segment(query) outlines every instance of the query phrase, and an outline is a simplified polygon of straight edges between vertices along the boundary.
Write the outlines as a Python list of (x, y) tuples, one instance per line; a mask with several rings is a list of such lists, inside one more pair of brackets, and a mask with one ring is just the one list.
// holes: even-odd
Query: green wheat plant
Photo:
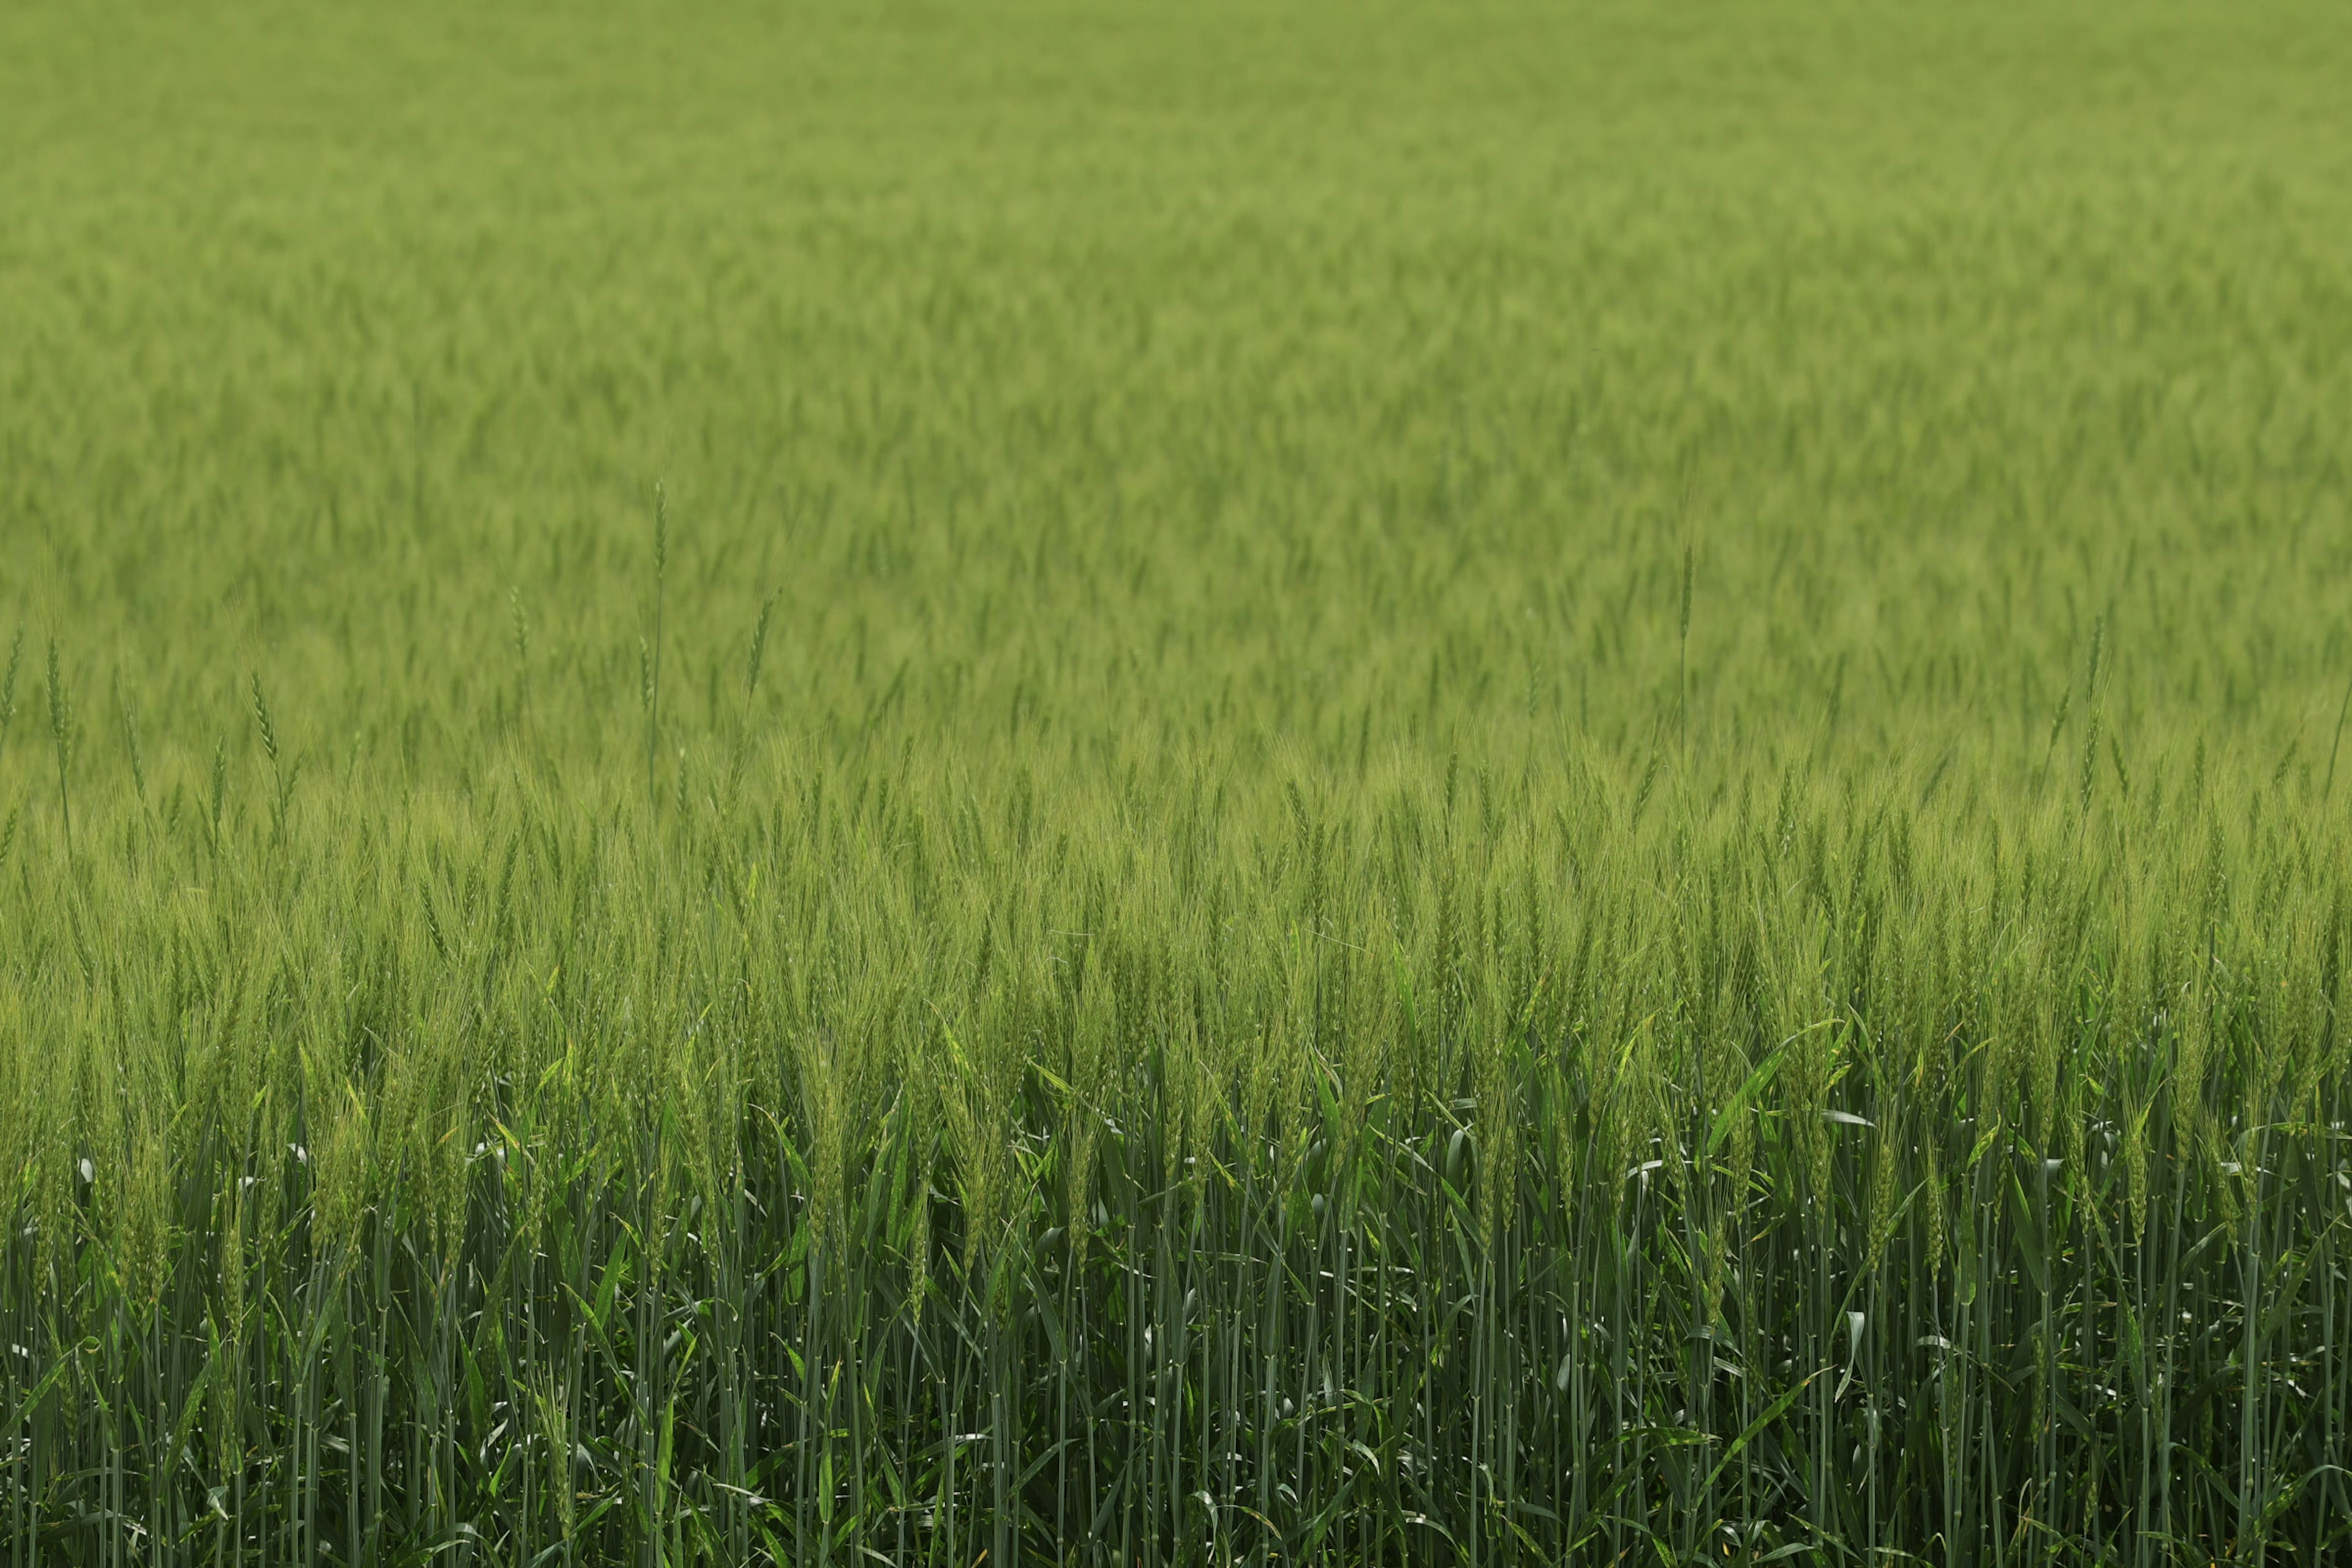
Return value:
[[(0, 129), (13, 151), (0, 275), (0, 613), (17, 622), (0, 698), (0, 1563), (86, 1568), (1216, 1565), (2327, 1563), (2352, 1553), (2352, 1055), (2339, 1021), (2352, 931), (2352, 800), (2334, 792), (2352, 674), (2352, 510), (2338, 426), (2352, 393), (2342, 16), (2294, 0), (2098, 7), (1234, 6), (1150, 13), (994, 0), (976, 9), (717, 6), (686, 23), (636, 5), (136, 13), (134, 26), (37, 5), (0, 19)], [(27, 637), (51, 743), (12, 744)], [(76, 710), (107, 674), (120, 729)]]

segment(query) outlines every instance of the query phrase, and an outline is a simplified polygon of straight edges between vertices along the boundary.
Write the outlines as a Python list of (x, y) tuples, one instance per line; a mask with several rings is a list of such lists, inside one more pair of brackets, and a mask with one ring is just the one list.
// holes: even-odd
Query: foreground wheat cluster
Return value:
[(1, 120), (24, 154), (0, 272), (0, 1557), (37, 1564), (656, 1564), (2320, 1563), (2352, 1550), (2352, 1055), (2339, 1020), (2352, 893), (2352, 526), (2343, 460), (2352, 309), (2333, 84), (2352, 73), (2341, 19), (2291, 5), (1871, 13), (1244, 8), (1174, 16), (998, 4), (978, 12), (145, 14), (128, 45), (35, 10), (0, 21)]

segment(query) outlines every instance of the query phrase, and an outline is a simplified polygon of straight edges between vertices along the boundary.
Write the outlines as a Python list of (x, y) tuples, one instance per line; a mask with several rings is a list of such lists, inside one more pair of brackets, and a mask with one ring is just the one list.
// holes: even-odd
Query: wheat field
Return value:
[(2061, 4), (1104, 5), (163, 6), (132, 1), (0, 15), (0, 1405), (5, 1563), (282, 1565), (1897, 1563), (2323, 1563), (2352, 1549), (2352, 1050), (2336, 1021), (2352, 914), (2352, 531), (2343, 411), (2352, 406), (2352, 18), (2287, 0)]

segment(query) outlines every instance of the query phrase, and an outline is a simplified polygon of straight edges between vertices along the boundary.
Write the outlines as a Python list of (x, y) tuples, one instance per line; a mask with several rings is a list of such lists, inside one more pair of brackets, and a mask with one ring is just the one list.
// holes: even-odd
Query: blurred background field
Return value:
[(0, 26), (0, 628), (19, 648), (0, 699), (1, 1448), (11, 1562), (1243, 1561), (2168, 1561), (2343, 1549), (2347, 1055), (2336, 1026), (2352, 795), (2352, 534), (2342, 410), (2352, 406), (2352, 24), (2324, 5), (1050, 6), (17, 6)]

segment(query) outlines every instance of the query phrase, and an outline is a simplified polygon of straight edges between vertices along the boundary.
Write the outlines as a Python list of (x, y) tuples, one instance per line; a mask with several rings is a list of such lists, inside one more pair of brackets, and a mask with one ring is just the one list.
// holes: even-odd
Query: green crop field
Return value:
[(25, 4), (0, 11), (0, 1552), (5, 1568), (780, 1564), (2318, 1564), (2352, 1553), (2352, 1047), (2337, 1021), (2351, 924), (2352, 13), (2294, 0), (1043, 4)]

